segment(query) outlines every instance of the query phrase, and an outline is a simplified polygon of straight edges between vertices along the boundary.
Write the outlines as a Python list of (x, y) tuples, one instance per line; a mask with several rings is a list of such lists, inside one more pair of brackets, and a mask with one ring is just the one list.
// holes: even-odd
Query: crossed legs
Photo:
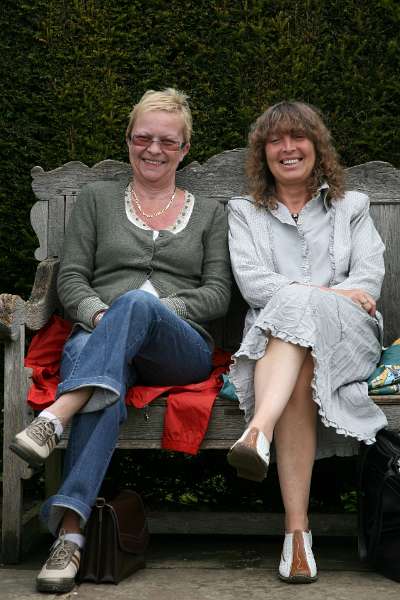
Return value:
[(316, 424), (317, 406), (312, 398), (311, 385), (313, 374), (313, 361), (309, 350), (300, 346), (285, 342), (277, 338), (270, 338), (265, 356), (256, 363), (254, 382), (255, 386), (255, 414), (248, 427), (255, 427), (264, 433), (269, 442), (274, 438), (281, 491), (286, 515), (286, 531), (290, 532), (298, 529), (305, 530), (309, 527), (307, 514), (311, 477), (316, 448)]
[(256, 364), (254, 377), (255, 405), (254, 415), (242, 437), (233, 445), (228, 455), (228, 461), (238, 470), (238, 475), (259, 481), (265, 476), (269, 461), (269, 445), (274, 437), (279, 479), (285, 511), (285, 538), (279, 568), (279, 577), (286, 582), (309, 583), (317, 579), (317, 570), (312, 550), (312, 537), (308, 527), (308, 509), (311, 478), (316, 449), (316, 427), (317, 405), (313, 400), (311, 384), (313, 376), (314, 363), (309, 349), (272, 337), (269, 341), (265, 354)]
[[(92, 333), (77, 330), (65, 344), (61, 369), (62, 382), (58, 389), (59, 397), (49, 409), (44, 411), (24, 430), (15, 436), (12, 449), (30, 464), (42, 464), (57, 443), (64, 427), (74, 417), (65, 459), (64, 479), (58, 493), (47, 500), (42, 507), (41, 516), (51, 532), (58, 536), (49, 557), (36, 581), (39, 591), (66, 592), (73, 586), (79, 560), (79, 548), (84, 544), (80, 532), (83, 523), (87, 521), (116, 444), (120, 427), (127, 415), (124, 399), (127, 388), (139, 378), (141, 382), (156, 385), (183, 384), (205, 380), (212, 367), (210, 347), (200, 334), (152, 295), (138, 289), (122, 295), (116, 300)], [(77, 414), (89, 401), (91, 406), (81, 413)], [(64, 567), (60, 570), (61, 557)]]
[[(52, 406), (51, 411), (60, 421), (65, 428), (69, 422), (76, 413), (86, 404), (92, 393), (93, 387), (85, 387), (64, 394), (58, 398)], [(60, 527), (60, 529), (70, 533), (81, 533), (81, 519), (77, 512), (67, 508), (64, 513)]]
[(312, 398), (310, 384), (313, 374), (313, 361), (309, 352), (303, 363), (295, 386), (288, 402), (275, 427), (274, 435), (278, 472), (283, 502), (285, 509), (285, 529), (288, 533), (298, 529), (304, 531), (308, 529), (308, 510), (310, 486), (316, 448), (316, 426), (317, 406)]
[[(297, 530), (304, 531), (308, 529), (308, 508), (310, 485), (316, 447), (316, 426), (317, 404), (312, 400), (311, 385), (313, 374), (313, 361), (309, 350), (300, 346), (285, 342), (277, 338), (271, 338), (264, 357), (257, 362), (254, 379), (256, 400), (254, 417), (249, 425), (262, 431), (270, 442), (274, 438), (277, 457), (278, 474), (285, 511), (285, 528), (288, 533)], [(91, 391), (89, 387), (62, 396), (52, 408), (63, 423), (67, 422), (73, 413), (85, 403)], [(74, 511), (66, 510), (63, 520), (63, 528), (69, 531), (79, 531), (79, 516)]]

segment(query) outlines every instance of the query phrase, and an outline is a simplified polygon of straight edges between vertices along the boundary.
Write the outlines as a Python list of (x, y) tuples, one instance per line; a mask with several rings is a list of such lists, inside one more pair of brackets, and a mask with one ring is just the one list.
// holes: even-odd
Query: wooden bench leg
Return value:
[(18, 563), (20, 558), (21, 540), (22, 510), (22, 499), (23, 495), (22, 482), (18, 469), (15, 467), (13, 458), (10, 453), (4, 452), (3, 494), (2, 521), (2, 563), (7, 564)]
[(24, 327), (21, 325), (21, 331), (18, 339), (6, 342), (4, 357), (5, 366), (4, 379), (4, 404), (3, 465), (3, 495), (2, 518), (2, 561), (6, 564), (18, 563), (20, 557), (22, 526), (23, 493), (22, 478), (30, 477), (31, 471), (16, 455), (9, 450), (9, 445), (15, 433), (24, 427), (27, 413), (24, 405), (26, 390), (26, 374), (23, 366), (24, 346)]

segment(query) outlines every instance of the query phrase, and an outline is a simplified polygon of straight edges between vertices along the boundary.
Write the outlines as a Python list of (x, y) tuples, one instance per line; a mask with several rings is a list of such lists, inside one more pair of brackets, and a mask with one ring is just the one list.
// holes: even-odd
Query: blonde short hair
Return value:
[(129, 140), (136, 120), (140, 114), (150, 111), (164, 111), (177, 114), (182, 116), (184, 141), (186, 143), (190, 142), (192, 131), (192, 117), (189, 105), (187, 101), (188, 96), (182, 92), (174, 88), (167, 88), (161, 91), (149, 90), (145, 92), (137, 104), (135, 104), (129, 116), (129, 121), (126, 133), (126, 139)]

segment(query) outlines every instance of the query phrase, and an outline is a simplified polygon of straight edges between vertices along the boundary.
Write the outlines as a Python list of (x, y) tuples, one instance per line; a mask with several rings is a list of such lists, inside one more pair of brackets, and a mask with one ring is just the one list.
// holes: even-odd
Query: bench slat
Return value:
[[(146, 409), (136, 409), (129, 406), (128, 413), (128, 420), (122, 427), (117, 448), (122, 449), (160, 449), (163, 430), (164, 416), (167, 402), (164, 397), (153, 401)], [(216, 399), (207, 432), (200, 449), (227, 449), (240, 437), (244, 428), (243, 412), (239, 409), (236, 402), (220, 398)], [(400, 395), (374, 397), (386, 415), (390, 428), (398, 430), (400, 421)], [(69, 430), (67, 429), (63, 435), (59, 448), (66, 448)]]
[[(150, 511), (148, 515), (149, 530), (151, 534), (229, 535), (254, 535), (259, 536), (267, 535), (282, 536), (284, 528), (284, 515), (279, 513), (257, 512), (227, 512), (201, 511), (169, 511)], [(357, 536), (357, 514), (323, 514), (314, 513), (310, 515), (313, 536)]]

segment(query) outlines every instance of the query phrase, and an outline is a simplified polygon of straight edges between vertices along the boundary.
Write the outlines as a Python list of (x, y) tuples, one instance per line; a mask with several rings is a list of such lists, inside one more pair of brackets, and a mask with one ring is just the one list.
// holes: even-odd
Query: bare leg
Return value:
[(284, 410), (295, 387), (297, 379), (307, 354), (307, 348), (283, 341), (277, 338), (270, 338), (264, 357), (257, 361), (254, 378), (255, 394), (255, 413), (249, 427), (255, 427), (264, 432), (268, 440), (272, 440), (274, 428)]
[(298, 529), (305, 532), (308, 528), (308, 509), (311, 478), (316, 448), (316, 424), (317, 406), (312, 398), (311, 383), (314, 365), (310, 353), (308, 353), (289, 401), (280, 418), (275, 428), (274, 437), (277, 459), (278, 472), (285, 511), (285, 526), (286, 532), (292, 532)]
[(81, 533), (80, 520), (80, 516), (74, 511), (70, 509), (66, 509), (64, 516), (62, 520), (60, 529), (64, 529), (66, 533)]
[(237, 471), (238, 476), (257, 481), (261, 481), (266, 477), (270, 456), (270, 444), (272, 440), (275, 426), (284, 411), (296, 385), (297, 380), (308, 351), (306, 348), (272, 337), (268, 343), (264, 357), (257, 361), (255, 369), (254, 381), (255, 397), (255, 412), (253, 418), (244, 433), (231, 448), (228, 454), (227, 460)]
[(49, 409), (51, 413), (58, 417), (64, 427), (74, 415), (84, 406), (91, 396), (93, 388), (91, 387), (84, 387), (62, 395), (53, 403)]

